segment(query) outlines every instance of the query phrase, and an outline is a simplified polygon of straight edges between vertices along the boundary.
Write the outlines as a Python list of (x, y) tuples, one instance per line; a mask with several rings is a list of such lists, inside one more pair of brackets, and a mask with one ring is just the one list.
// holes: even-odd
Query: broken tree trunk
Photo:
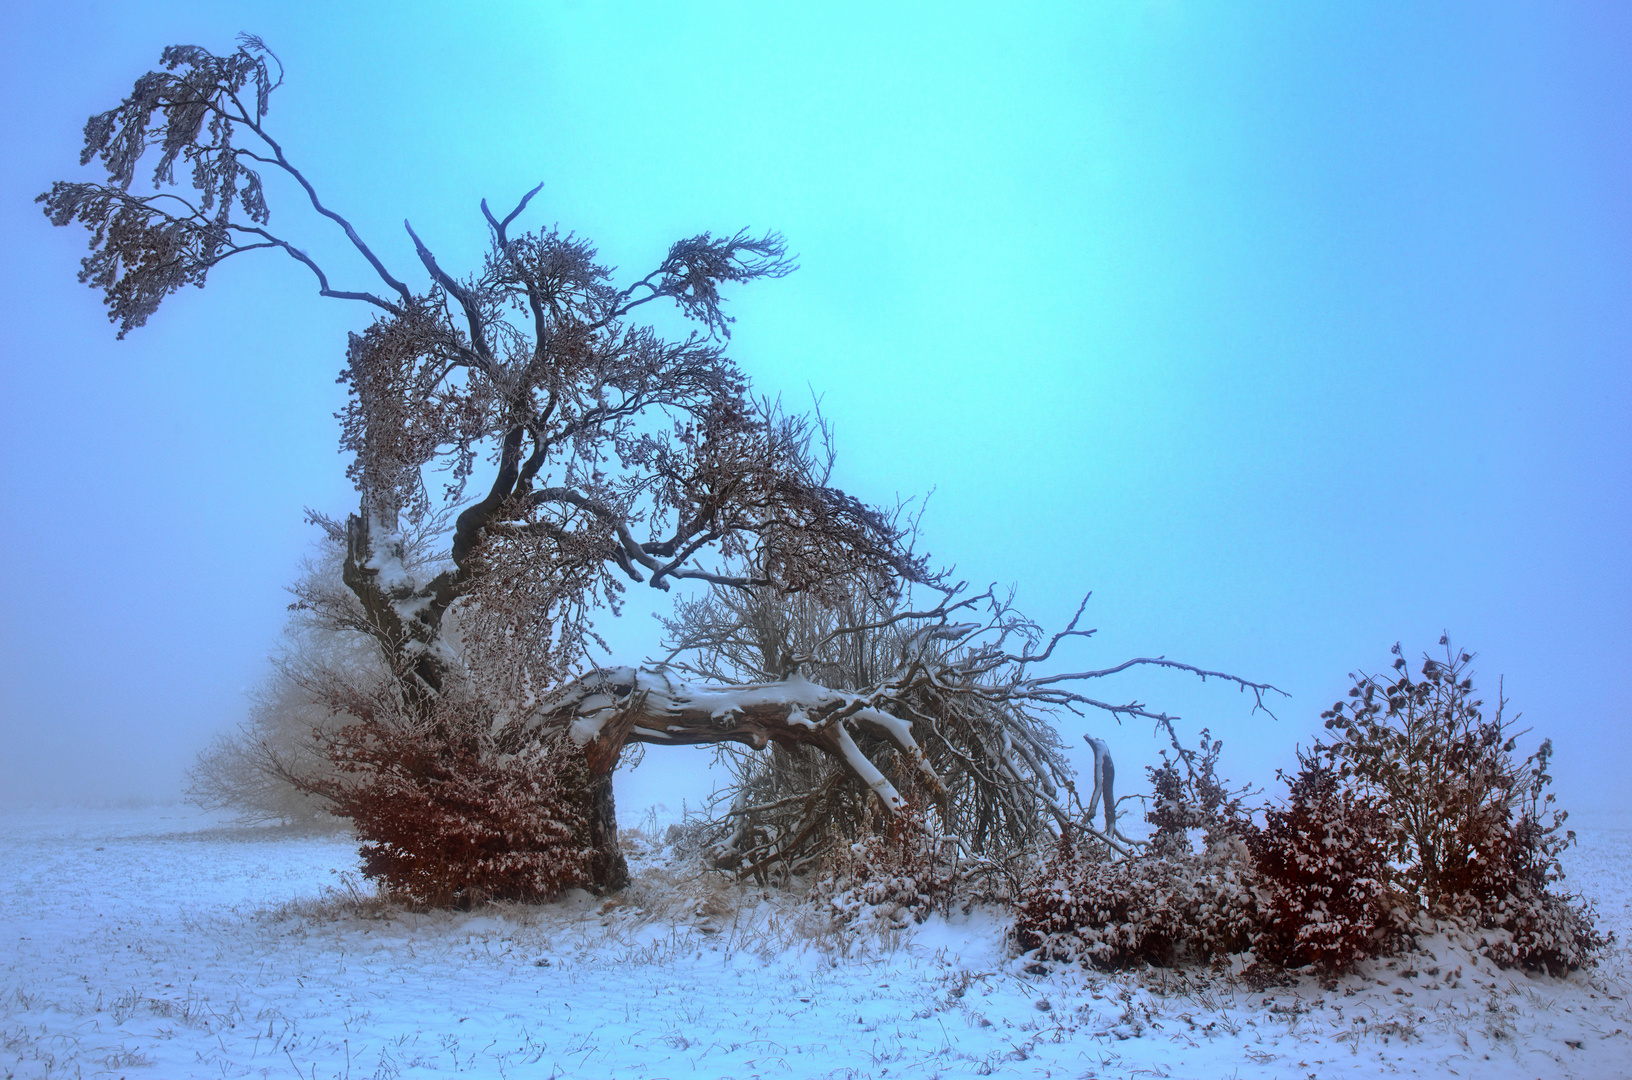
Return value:
[(596, 886), (611, 891), (627, 882), (627, 868), (618, 846), (611, 778), (623, 748), (631, 742), (668, 745), (695, 745), (735, 742), (761, 750), (771, 743), (811, 746), (832, 757), (878, 798), (887, 813), (897, 814), (905, 803), (898, 789), (858, 747), (853, 734), (866, 733), (883, 739), (913, 765), (917, 778), (934, 800), (944, 799), (945, 787), (912, 735), (911, 724), (881, 709), (889, 693), (859, 694), (824, 688), (797, 675), (775, 682), (743, 686), (695, 687), (674, 679), (661, 670), (621, 667), (595, 670), (553, 694), (536, 714), (540, 728), (562, 730), (583, 752), (590, 778), (591, 839), (599, 854), (595, 862)]

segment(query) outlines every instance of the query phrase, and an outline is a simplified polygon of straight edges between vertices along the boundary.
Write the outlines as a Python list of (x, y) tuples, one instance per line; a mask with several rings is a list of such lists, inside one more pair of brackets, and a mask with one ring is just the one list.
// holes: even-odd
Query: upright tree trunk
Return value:
[(589, 829), (589, 841), (595, 852), (591, 865), (591, 883), (595, 891), (603, 893), (615, 892), (625, 887), (629, 881), (628, 865), (620, 847), (616, 820), (612, 769), (602, 773), (590, 772), (587, 794)]

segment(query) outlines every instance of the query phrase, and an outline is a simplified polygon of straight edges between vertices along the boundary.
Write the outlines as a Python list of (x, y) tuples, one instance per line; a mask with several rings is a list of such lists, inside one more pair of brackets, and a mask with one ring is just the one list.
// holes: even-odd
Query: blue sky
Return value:
[[(0, 221), (7, 242), (0, 260), (0, 556), (10, 570), (0, 626), (0, 800), (167, 798), (209, 734), (236, 722), (280, 629), (288, 584), (313, 539), (302, 506), (344, 513), (349, 499), (333, 421), (345, 335), (367, 312), (315, 297), (309, 276), (288, 261), (238, 259), (119, 343), (92, 293), (74, 282), (83, 234), (50, 229), (30, 200), (54, 179), (76, 177), (79, 130), (176, 41), (229, 50), (239, 30), (262, 34), (289, 69), (269, 119), (293, 158), (402, 274), (413, 273), (405, 216), (450, 265), (470, 264), (486, 238), (477, 200), (507, 203), (543, 179), (530, 221), (578, 230), (625, 270), (643, 273), (675, 238), (707, 229), (780, 228), (802, 259), (799, 273), (734, 295), (734, 354), (762, 389), (799, 403), (815, 388), (837, 429), (842, 484), (875, 502), (934, 490), (924, 528), (930, 548), (974, 582), (1016, 583), (1023, 609), (1059, 625), (1089, 588), (1095, 638), (1068, 658), (1085, 668), (1157, 653), (1275, 683), (1293, 693), (1271, 722), (1226, 688), (1144, 673), (1106, 690), (1168, 708), (1225, 736), (1227, 771), (1267, 783), (1359, 668), (1382, 669), (1395, 640), (1417, 654), (1447, 630), (1558, 752), (1556, 773), (1566, 806), (1609, 806), (1632, 763), (1632, 363), (1632, 221), (1632, 13), (1622, 5), (1114, 3), (1010, 6), (631, 4), (63, 4), (0, 15)], [(367, 271), (277, 189), (273, 221), (354, 283)], [(680, 793), (697, 763), (653, 752), (626, 790), (636, 802)], [(1126, 775), (1157, 748), (1146, 727), (1067, 721), (1110, 739)], [(654, 627), (635, 606), (611, 635), (624, 657), (652, 648)]]

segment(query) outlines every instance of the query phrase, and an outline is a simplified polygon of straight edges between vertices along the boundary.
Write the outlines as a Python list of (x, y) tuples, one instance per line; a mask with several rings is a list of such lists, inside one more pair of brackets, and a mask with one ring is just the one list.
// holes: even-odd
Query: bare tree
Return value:
[[(617, 845), (610, 777), (627, 742), (813, 747), (874, 794), (888, 813), (901, 806), (902, 795), (858, 743), (858, 736), (889, 748), (937, 799), (949, 796), (933, 757), (914, 734), (918, 702), (943, 697), (997, 741), (1021, 792), (1066, 815), (1058, 750), (1015, 717), (1016, 702), (1105, 709), (1118, 716), (1157, 716), (1136, 703), (1109, 705), (1068, 689), (1073, 680), (1108, 674), (1032, 675), (1074, 623), (1037, 654), (1005, 644), (1035, 633), (1000, 603), (983, 622), (954, 622), (991, 596), (959, 598), (914, 550), (901, 513), (871, 507), (834, 488), (819, 423), (751, 396), (747, 379), (724, 354), (731, 321), (721, 306), (724, 286), (786, 275), (795, 266), (780, 235), (703, 234), (676, 242), (652, 271), (620, 287), (587, 240), (554, 229), (511, 231), (540, 188), (527, 192), (503, 218), (481, 203), (491, 242), (480, 267), (455, 277), (406, 221), (419, 263), (416, 286), (392, 271), (346, 218), (329, 206), (265, 126), (270, 98), (282, 81), (282, 66), (260, 40), (247, 36), (230, 56), (173, 46), (121, 104), (87, 122), (82, 164), (101, 160), (105, 182), (58, 182), (40, 198), (52, 223), (81, 222), (92, 234), (80, 279), (101, 290), (121, 336), (144, 322), (182, 284), (202, 285), (218, 263), (253, 250), (281, 252), (315, 276), (320, 294), (371, 306), (373, 323), (350, 337), (343, 376), (352, 392), (341, 430), (360, 504), (344, 522), (315, 517), (345, 548), (341, 575), (350, 597), (309, 597), (314, 606), (369, 638), (388, 677), (380, 686), (329, 682), (322, 699), (339, 713), (439, 731), (469, 752), (516, 756), (541, 739), (567, 738), (583, 750), (581, 783), (599, 887), (616, 888), (627, 875)], [(614, 610), (629, 582), (667, 591), (676, 579), (825, 600), (864, 595), (882, 611), (905, 584), (942, 589), (946, 599), (924, 612), (887, 614), (874, 629), (894, 628), (902, 664), (847, 689), (809, 681), (796, 657), (751, 685), (691, 688), (674, 668), (584, 668), (597, 606)], [(338, 227), (378, 280), (377, 291), (335, 288), (326, 269), (271, 224), (262, 173), (292, 181), (316, 215)], [(430, 574), (412, 567), (406, 538), (441, 500), (461, 505), (441, 568)], [(673, 303), (698, 329), (675, 341), (634, 320), (653, 301)], [(439, 501), (426, 482), (439, 469), (448, 477)], [(151, 191), (135, 184), (152, 151)], [(187, 195), (177, 194), (176, 166), (190, 170)], [(465, 487), (481, 471), (487, 484), (469, 499)], [(862, 627), (839, 626), (824, 648)]]

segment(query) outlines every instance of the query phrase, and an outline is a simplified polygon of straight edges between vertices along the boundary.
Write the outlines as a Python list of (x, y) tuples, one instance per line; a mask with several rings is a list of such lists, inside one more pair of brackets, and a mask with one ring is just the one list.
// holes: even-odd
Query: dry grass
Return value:
[(499, 917), (523, 939), (554, 942), (545, 951), (557, 951), (566, 940), (579, 947), (607, 950), (629, 963), (658, 964), (705, 948), (729, 955), (744, 952), (767, 961), (786, 952), (814, 951), (835, 962), (895, 954), (911, 935), (887, 920), (844, 920), (802, 880), (783, 888), (761, 886), (708, 868), (699, 853), (663, 838), (654, 822), (622, 830), (622, 843), (631, 866), (632, 882), (621, 892), (602, 898), (575, 889), (546, 904), (490, 902), (467, 913), (432, 911), (408, 903), (351, 873), (343, 873), (317, 896), (287, 901), (260, 913), (270, 923), (328, 924), (353, 920), (397, 920), (407, 916), (455, 922), (484, 917)]
[(376, 884), (363, 882), (357, 875), (346, 872), (337, 875), (338, 885), (325, 886), (317, 897), (299, 898), (282, 903), (264, 913), (266, 919), (273, 922), (301, 921), (310, 922), (332, 922), (347, 919), (389, 919), (408, 908)]

